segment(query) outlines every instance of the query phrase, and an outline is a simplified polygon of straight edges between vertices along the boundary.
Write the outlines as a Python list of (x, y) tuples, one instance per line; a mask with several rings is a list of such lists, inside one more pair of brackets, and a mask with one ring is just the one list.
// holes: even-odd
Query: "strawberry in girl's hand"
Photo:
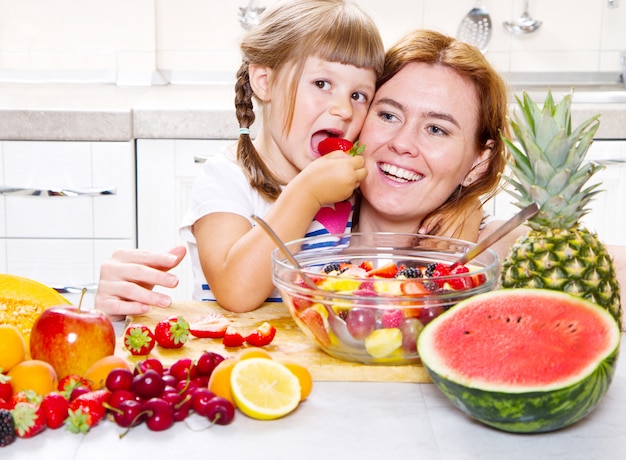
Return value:
[(357, 142), (353, 144), (352, 142), (346, 139), (329, 137), (320, 142), (318, 145), (318, 150), (321, 155), (325, 155), (331, 152), (339, 150), (346, 152), (352, 156), (359, 155), (364, 150), (364, 146), (360, 146)]
[(52, 392), (44, 396), (41, 405), (42, 410), (45, 416), (47, 427), (53, 429), (59, 428), (68, 416), (69, 404), (69, 400), (62, 394), (58, 392)]
[(165, 348), (181, 348), (187, 340), (189, 335), (189, 323), (181, 316), (173, 316), (161, 321), (156, 325), (154, 334), (156, 340), (159, 345)]
[(16, 433), (20, 438), (30, 438), (43, 431), (46, 427), (46, 420), (45, 415), (39, 404), (27, 402), (18, 402), (11, 411), (14, 420)]
[(104, 418), (107, 409), (105, 405), (108, 401), (111, 393), (108, 389), (100, 389), (83, 394), (70, 402), (66, 424), (68, 430), (74, 433), (87, 433), (91, 427), (95, 426)]
[(124, 338), (123, 342), (124, 346), (131, 354), (135, 356), (147, 355), (154, 348), (156, 341), (154, 334), (147, 326), (141, 325), (134, 325), (127, 328), (124, 333)]

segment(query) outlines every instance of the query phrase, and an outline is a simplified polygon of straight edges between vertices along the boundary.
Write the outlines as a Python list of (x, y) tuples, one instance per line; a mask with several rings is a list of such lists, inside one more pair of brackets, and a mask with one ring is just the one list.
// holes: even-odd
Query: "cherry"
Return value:
[(218, 396), (215, 396), (207, 402), (206, 415), (210, 422), (221, 425), (228, 425), (233, 421), (235, 414), (234, 405), (226, 399)]
[(105, 386), (112, 392), (119, 390), (130, 390), (132, 385), (133, 377), (133, 373), (128, 369), (119, 368), (111, 370), (107, 376)]
[(198, 388), (191, 397), (191, 404), (194, 411), (200, 415), (205, 416), (207, 413), (208, 402), (216, 396), (214, 393), (207, 388)]
[(138, 362), (133, 372), (135, 375), (146, 372), (147, 370), (151, 369), (155, 371), (160, 375), (163, 375), (164, 371), (163, 365), (158, 359), (154, 358), (148, 358)]
[(175, 376), (168, 373), (165, 373), (162, 377), (167, 386), (176, 387), (178, 380)]
[(193, 379), (193, 382), (200, 388), (204, 387), (208, 387), (209, 380), (209, 376), (203, 375), (199, 375)]
[(70, 401), (72, 401), (78, 397), (79, 396), (86, 393), (90, 392), (91, 390), (90, 388), (84, 385), (79, 385), (73, 389), (70, 395)]
[(132, 391), (123, 389), (119, 389), (112, 392), (109, 398), (108, 403), (111, 407), (115, 408), (119, 408), (121, 403), (127, 400), (136, 400), (136, 395)]
[(157, 397), (161, 395), (165, 387), (165, 383), (160, 375), (154, 369), (149, 369), (142, 373), (138, 374), (134, 376), (132, 384), (132, 390), (137, 396), (146, 399)]
[(217, 353), (205, 351), (200, 356), (197, 361), (196, 366), (197, 371), (199, 375), (211, 377), (210, 376), (217, 365), (225, 359), (223, 356)]
[(130, 399), (122, 402), (113, 412), (114, 419), (118, 426), (127, 428), (133, 426), (139, 425), (145, 418), (147, 414), (144, 410), (143, 406), (140, 402)]
[(173, 406), (162, 398), (152, 398), (145, 402), (143, 409), (146, 413), (146, 424), (151, 431), (162, 431), (171, 427), (175, 423)]
[(192, 407), (192, 398), (188, 395), (184, 396), (179, 393), (175, 391), (169, 391), (162, 393), (164, 394), (160, 397), (173, 406), (174, 413), (174, 421), (181, 421), (185, 419), (188, 415)]
[(186, 380), (195, 378), (197, 373), (195, 366), (192, 359), (188, 358), (181, 358), (174, 363), (169, 369), (169, 374), (174, 376), (178, 381)]
[(183, 380), (178, 382), (176, 386), (176, 390), (180, 393), (184, 395), (188, 395), (187, 394), (191, 395), (199, 388), (197, 383), (195, 381), (189, 380)]

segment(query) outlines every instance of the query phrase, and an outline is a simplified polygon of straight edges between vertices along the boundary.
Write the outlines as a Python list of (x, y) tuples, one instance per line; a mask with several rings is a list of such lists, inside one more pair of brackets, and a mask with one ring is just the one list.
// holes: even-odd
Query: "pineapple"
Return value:
[(580, 219), (588, 212), (587, 204), (598, 193), (597, 184), (584, 187), (589, 178), (603, 167), (596, 164), (583, 161), (599, 125), (599, 115), (594, 116), (572, 131), (571, 124), (571, 93), (556, 105), (549, 91), (541, 110), (525, 92), (522, 100), (516, 96), (522, 115), (515, 113), (510, 123), (520, 146), (504, 138), (511, 156), (508, 161), (513, 177), (503, 177), (513, 188), (507, 190), (517, 201), (516, 206), (522, 208), (534, 202), (540, 205), (540, 212), (529, 220), (530, 232), (518, 239), (503, 262), (501, 284), (503, 288), (528, 287), (558, 290), (581, 296), (598, 304), (610, 312), (621, 326), (620, 292), (612, 259), (597, 235), (581, 225)]

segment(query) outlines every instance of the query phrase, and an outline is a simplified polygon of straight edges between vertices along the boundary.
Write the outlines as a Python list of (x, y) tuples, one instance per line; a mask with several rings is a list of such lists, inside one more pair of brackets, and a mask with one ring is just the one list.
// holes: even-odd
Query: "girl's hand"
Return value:
[(185, 246), (178, 246), (165, 253), (157, 253), (134, 249), (122, 249), (115, 252), (110, 260), (102, 264), (100, 271), (100, 278), (95, 299), (95, 308), (107, 313), (113, 319), (123, 319), (124, 315), (135, 314), (144, 314), (149, 311), (150, 306), (168, 307), (172, 301), (170, 297), (152, 290), (155, 285), (174, 289), (178, 283), (178, 278), (167, 271), (177, 266), (186, 254)]
[(363, 156), (350, 156), (340, 151), (336, 151), (317, 159), (304, 169), (294, 180), (294, 186), (302, 189), (309, 196), (317, 200), (319, 206), (331, 204), (348, 199), (360, 185), (361, 181), (365, 178), (367, 173)]

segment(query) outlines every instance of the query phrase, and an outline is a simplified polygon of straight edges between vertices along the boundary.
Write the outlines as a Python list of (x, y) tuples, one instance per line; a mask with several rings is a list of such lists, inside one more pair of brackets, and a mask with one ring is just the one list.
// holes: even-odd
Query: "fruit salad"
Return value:
[[(317, 270), (307, 269), (308, 277), (314, 281), (320, 292), (310, 290), (308, 295), (300, 294), (283, 296), (296, 321), (324, 349), (333, 356), (369, 363), (397, 364), (417, 361), (417, 337), (425, 325), (470, 292), (486, 283), (486, 276), (477, 268), (463, 265), (453, 266), (442, 262), (420, 263), (413, 261), (353, 260), (327, 263), (319, 266)], [(306, 287), (301, 279), (297, 282)]]

